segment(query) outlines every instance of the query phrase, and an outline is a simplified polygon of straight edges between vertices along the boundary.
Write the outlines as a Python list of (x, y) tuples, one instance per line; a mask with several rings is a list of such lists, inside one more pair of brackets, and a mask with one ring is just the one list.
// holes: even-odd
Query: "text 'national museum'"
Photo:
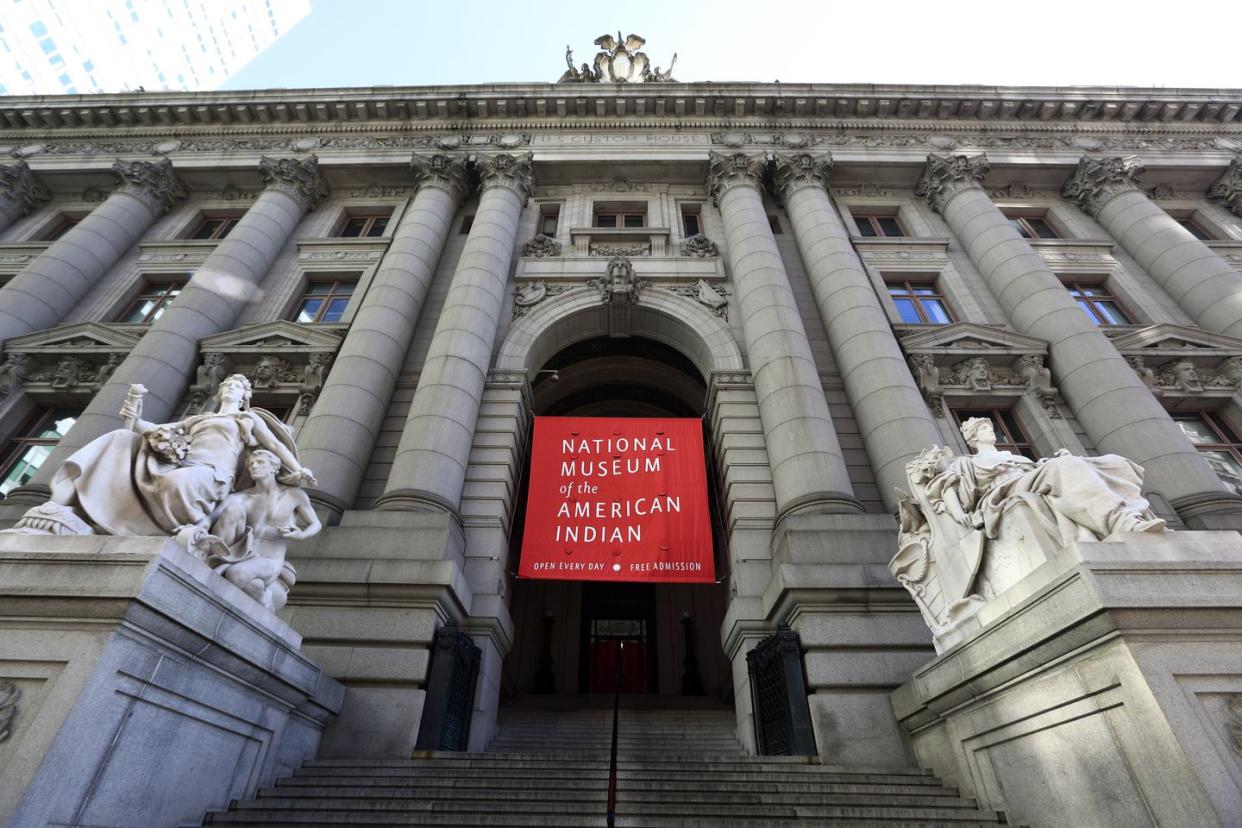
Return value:
[(603, 37), (555, 83), (0, 98), (0, 732), (0, 823), (18, 826), (347, 825), (821, 825), (1242, 826), (1242, 90), (945, 87), (678, 82), (636, 35)]

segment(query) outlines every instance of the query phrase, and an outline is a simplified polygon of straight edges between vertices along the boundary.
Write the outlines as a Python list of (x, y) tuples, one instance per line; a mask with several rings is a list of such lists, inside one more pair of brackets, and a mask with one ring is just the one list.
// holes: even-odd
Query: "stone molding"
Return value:
[(93, 394), (99, 390), (136, 344), (145, 331), (146, 326), (89, 322), (73, 324), (12, 338), (5, 343), (4, 358), (0, 363), (0, 399), (21, 391), (38, 395)]
[(468, 176), (465, 158), (461, 156), (441, 154), (436, 154), (429, 156), (414, 155), (411, 161), (411, 169), (417, 188), (432, 187), (442, 189), (451, 195), (455, 202), (460, 205), (469, 193)]
[(1242, 156), (1235, 158), (1226, 170), (1216, 182), (1212, 184), (1207, 193), (1208, 198), (1220, 202), (1236, 216), (1242, 217)]
[(534, 186), (533, 153), (518, 155), (503, 153), (489, 156), (479, 156), (475, 162), (475, 167), (479, 174), (483, 188), (498, 187), (505, 187), (515, 192), (524, 204), (532, 193)]
[(990, 165), (985, 155), (939, 155), (934, 153), (928, 155), (926, 166), (916, 185), (915, 195), (927, 200), (936, 212), (941, 212), (953, 197), (969, 189), (983, 189), (983, 179), (990, 170)]
[(704, 234), (696, 234), (682, 241), (679, 249), (680, 255), (690, 257), (703, 258), (719, 256), (719, 247)]
[(52, 193), (34, 176), (25, 160), (12, 165), (0, 165), (0, 213), (7, 215), (13, 222), (31, 212), (35, 205), (50, 200)]
[(546, 257), (559, 257), (562, 253), (562, 247), (554, 238), (543, 234), (537, 234), (523, 246), (522, 256), (541, 258)]
[(304, 159), (286, 158), (275, 159), (265, 156), (261, 157), (258, 168), (267, 189), (283, 193), (301, 205), (304, 211), (314, 210), (321, 200), (328, 196), (328, 188), (319, 171), (317, 156), (312, 155)]
[(775, 156), (775, 180), (777, 195), (782, 201), (786, 201), (794, 192), (805, 187), (815, 187), (827, 189), (829, 176), (833, 162), (830, 154), (813, 155), (808, 152)]
[(1124, 192), (1141, 190), (1138, 179), (1145, 169), (1137, 157), (1105, 157), (1095, 158), (1084, 156), (1075, 171), (1062, 190), (1063, 197), (1075, 202), (1088, 215), (1095, 217), (1107, 202)]
[(768, 161), (763, 155), (743, 153), (724, 154), (709, 152), (709, 166), (706, 187), (714, 205), (719, 206), (720, 199), (726, 191), (736, 186), (749, 186), (762, 194), (763, 189), (762, 178)]
[(171, 160), (165, 159), (155, 162), (117, 160), (110, 169), (116, 184), (115, 191), (131, 195), (143, 202), (157, 215), (168, 212), (174, 202), (188, 197), (188, 190), (175, 174)]

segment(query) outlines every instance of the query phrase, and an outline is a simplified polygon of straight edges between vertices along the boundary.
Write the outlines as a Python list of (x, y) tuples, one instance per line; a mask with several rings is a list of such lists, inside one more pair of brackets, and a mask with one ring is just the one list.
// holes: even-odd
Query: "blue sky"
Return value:
[(311, 15), (226, 83), (224, 89), (396, 85), (424, 85), (555, 81), (564, 69), (564, 46), (572, 45), (577, 63), (592, 60), (595, 38), (605, 32), (637, 33), (647, 39), (645, 50), (654, 64), (666, 67), (674, 51), (679, 54), (675, 77), (683, 81), (747, 81), (1024, 85), (1099, 85), (1242, 87), (1242, 62), (1238, 62), (1235, 35), (1242, 27), (1242, 0), (1204, 0), (1194, 3), (1043, 0), (1037, 3), (876, 0), (793, 2), (750, 0), (746, 4), (636, 0), (603, 3), (578, 0), (438, 0), (314, 0)]

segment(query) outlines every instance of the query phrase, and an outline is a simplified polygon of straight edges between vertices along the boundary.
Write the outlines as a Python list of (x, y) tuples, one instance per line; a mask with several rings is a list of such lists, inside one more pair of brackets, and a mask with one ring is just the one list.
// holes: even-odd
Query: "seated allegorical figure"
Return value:
[(975, 453), (957, 458), (949, 448), (931, 447), (906, 466), (910, 492), (899, 491), (899, 552), (889, 564), (896, 578), (913, 594), (933, 631), (945, 631), (966, 617), (983, 602), (998, 595), (1074, 541), (1099, 540), (1119, 532), (1164, 532), (1166, 523), (1152, 512), (1142, 493), (1142, 468), (1117, 454), (1082, 458), (1062, 449), (1052, 457), (1037, 461), (997, 448), (992, 421), (974, 417), (961, 425), (962, 434)]

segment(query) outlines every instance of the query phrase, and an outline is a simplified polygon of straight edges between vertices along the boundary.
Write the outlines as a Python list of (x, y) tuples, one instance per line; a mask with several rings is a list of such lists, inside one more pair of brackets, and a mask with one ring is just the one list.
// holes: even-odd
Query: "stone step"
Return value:
[[(315, 826), (330, 825), (375, 828), (388, 825), (433, 826), (442, 828), (606, 828), (606, 816), (512, 815), (472, 814), (417, 814), (273, 812), (260, 814), (230, 811), (209, 814), (205, 824), (238, 826), (242, 828), (270, 828), (274, 825), (287, 826)], [(714, 817), (704, 819), (681, 817), (665, 818), (617, 814), (615, 828), (751, 828), (808, 828), (808, 822), (797, 819), (771, 818), (734, 818), (725, 823)], [(978, 828), (1002, 824), (996, 819), (951, 821), (891, 819), (886, 818), (877, 820), (851, 818), (847, 819), (819, 819), (810, 824), (824, 828)]]
[[(304, 763), (303, 768), (354, 768), (359, 769), (439, 767), (510, 768), (522, 761), (534, 767), (566, 767), (571, 768), (608, 767), (607, 757), (588, 762), (577, 757), (558, 758), (540, 755), (439, 752), (408, 759), (316, 759)], [(934, 779), (929, 770), (913, 767), (821, 764), (816, 757), (756, 756), (729, 756), (714, 761), (694, 760), (687, 762), (679, 759), (670, 761), (648, 760), (640, 762), (619, 762), (619, 768), (625, 769), (667, 766), (669, 770), (690, 768), (715, 770), (724, 765), (787, 772), (831, 773), (852, 775), (875, 774)]]
[[(779, 786), (787, 781), (820, 784), (845, 784), (922, 785), (929, 787), (940, 787), (934, 778), (922, 783), (898, 776), (870, 775), (866, 776), (830, 775), (786, 776), (776, 777), (771, 773), (683, 773), (618, 771), (618, 780), (625, 783), (666, 781), (767, 785)], [(460, 769), (429, 768), (407, 773), (386, 773), (380, 774), (360, 772), (348, 774), (336, 774), (332, 778), (343, 779), (347, 777), (361, 779), (383, 776), (406, 783), (414, 780), (435, 778), (453, 779), (462, 777)], [(607, 771), (582, 772), (562, 771), (555, 774), (538, 771), (524, 771), (482, 778), (506, 778), (535, 781), (552, 777), (567, 782), (571, 781), (586, 782), (593, 780), (607, 779)]]

